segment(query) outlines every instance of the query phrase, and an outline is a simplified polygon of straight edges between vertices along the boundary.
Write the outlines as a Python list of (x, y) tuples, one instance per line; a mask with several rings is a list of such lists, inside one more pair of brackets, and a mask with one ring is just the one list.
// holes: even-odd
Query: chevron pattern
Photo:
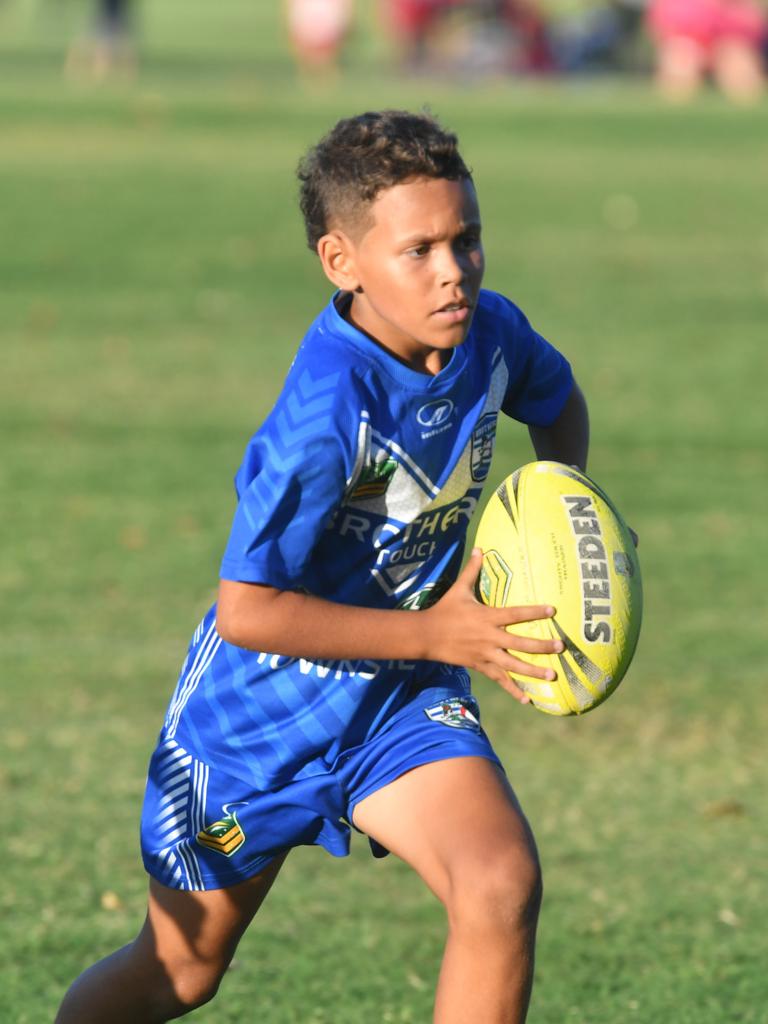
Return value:
[[(301, 466), (307, 459), (307, 441), (320, 435), (333, 433), (331, 412), (336, 398), (340, 372), (313, 378), (308, 370), (304, 370), (292, 390), (285, 392), (273, 422), (273, 430), (262, 435), (268, 458), (262, 471), (254, 482), (253, 497), (264, 512), (271, 510), (274, 503), (271, 496), (282, 488), (285, 478), (295, 475), (296, 466)], [(293, 525), (300, 523), (300, 518), (296, 518)]]

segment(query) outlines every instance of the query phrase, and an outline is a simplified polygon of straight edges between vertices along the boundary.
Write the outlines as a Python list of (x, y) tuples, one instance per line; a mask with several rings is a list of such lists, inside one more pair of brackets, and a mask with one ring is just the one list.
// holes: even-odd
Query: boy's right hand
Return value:
[(553, 680), (557, 675), (550, 669), (534, 665), (514, 655), (512, 651), (530, 654), (560, 653), (564, 646), (561, 640), (530, 638), (507, 632), (506, 627), (525, 622), (553, 617), (556, 609), (545, 605), (501, 608), (489, 608), (475, 598), (475, 584), (481, 568), (483, 554), (480, 548), (474, 548), (469, 560), (454, 584), (434, 606), (422, 612), (422, 616), (429, 617), (430, 642), (434, 649), (429, 658), (478, 670), (500, 685), (522, 704), (530, 703), (530, 699), (507, 673), (515, 672), (546, 680)]

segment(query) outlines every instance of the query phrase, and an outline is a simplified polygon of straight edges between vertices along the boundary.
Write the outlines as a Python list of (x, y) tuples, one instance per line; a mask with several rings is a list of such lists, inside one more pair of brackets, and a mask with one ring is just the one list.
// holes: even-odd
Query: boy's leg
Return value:
[(706, 71), (707, 55), (703, 46), (697, 41), (681, 36), (671, 36), (661, 40), (657, 45), (657, 60), (656, 79), (659, 89), (666, 98), (672, 101), (683, 102), (692, 98), (701, 85)]
[(533, 836), (513, 792), (502, 773), (492, 762), (480, 757), (461, 757), (417, 767), (358, 803), (353, 815), (355, 825), (412, 866), (447, 908), (449, 931), (436, 996), (434, 1024), (521, 1024), (525, 1021), (532, 983), (536, 923), (541, 899), (541, 877)]
[(71, 986), (56, 1017), (56, 1024), (156, 1024), (179, 1017), (212, 998), (244, 932), (266, 896), (284, 860), (284, 855), (271, 862), (260, 874), (231, 888), (196, 892), (169, 889), (151, 878), (146, 921), (135, 941), (89, 968)]
[(752, 103), (759, 100), (764, 90), (765, 79), (759, 46), (746, 41), (736, 39), (722, 42), (716, 49), (714, 57), (714, 72), (718, 83), (730, 100), (741, 103)]

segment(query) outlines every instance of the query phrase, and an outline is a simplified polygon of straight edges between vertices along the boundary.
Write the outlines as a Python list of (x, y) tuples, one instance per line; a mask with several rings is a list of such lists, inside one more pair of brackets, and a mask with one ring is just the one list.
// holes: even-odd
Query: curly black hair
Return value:
[(310, 149), (300, 163), (297, 172), (300, 183), (300, 205), (304, 217), (308, 246), (314, 251), (320, 238), (337, 224), (356, 225), (364, 219), (367, 207), (382, 190), (414, 178), (471, 179), (471, 173), (459, 153), (457, 136), (445, 130), (432, 115), (396, 110), (386, 110), (378, 112), (369, 112), (339, 121), (329, 133)]

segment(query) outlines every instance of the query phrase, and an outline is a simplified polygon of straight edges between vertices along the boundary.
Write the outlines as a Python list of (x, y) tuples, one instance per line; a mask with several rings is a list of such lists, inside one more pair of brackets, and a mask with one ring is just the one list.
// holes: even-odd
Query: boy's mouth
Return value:
[(436, 312), (440, 312), (453, 311), (462, 308), (470, 308), (471, 304), (466, 298), (459, 298), (452, 301), (439, 308)]
[(472, 306), (467, 299), (460, 299), (446, 304), (435, 311), (433, 315), (438, 316), (443, 320), (453, 323), (464, 322), (471, 314)]

